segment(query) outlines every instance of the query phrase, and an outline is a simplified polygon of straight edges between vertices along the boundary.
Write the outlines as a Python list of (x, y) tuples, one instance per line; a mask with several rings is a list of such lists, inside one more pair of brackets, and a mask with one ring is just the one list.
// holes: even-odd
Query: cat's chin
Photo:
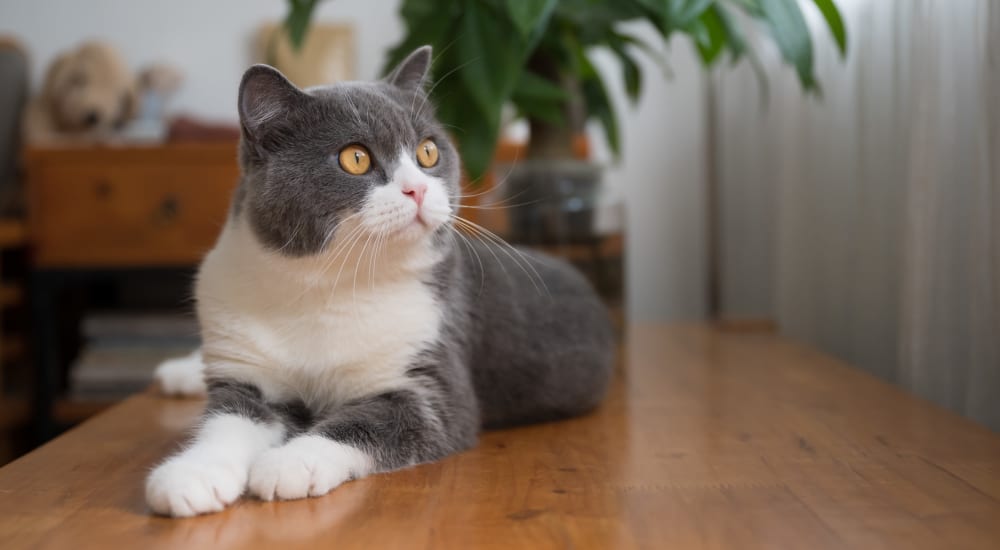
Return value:
[(415, 217), (412, 221), (390, 232), (393, 238), (399, 241), (405, 241), (407, 242), (418, 241), (429, 237), (441, 224), (427, 221), (420, 217)]

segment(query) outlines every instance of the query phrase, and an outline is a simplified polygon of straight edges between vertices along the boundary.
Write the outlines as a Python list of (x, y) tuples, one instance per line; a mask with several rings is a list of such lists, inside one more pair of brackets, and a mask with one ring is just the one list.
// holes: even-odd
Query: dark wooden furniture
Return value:
[(476, 448), (441, 461), (347, 483), (322, 498), (276, 503), (247, 500), (222, 513), (184, 520), (151, 517), (143, 502), (143, 480), (152, 465), (174, 450), (202, 408), (202, 402), (171, 400), (148, 394), (138, 395), (0, 470), (0, 547), (9, 549), (89, 546), (97, 548), (595, 548), (812, 548), (996, 548), (1000, 537), (1000, 437), (986, 429), (835, 360), (765, 332), (732, 332), (700, 325), (636, 325), (628, 333), (622, 366), (608, 398), (594, 414), (569, 421), (485, 433)]
[(59, 309), (60, 292), (70, 285), (165, 268), (194, 267), (213, 243), (224, 222), (231, 194), (238, 180), (235, 141), (154, 146), (41, 148), (28, 149), (23, 159), (27, 178), (28, 236), (31, 248), (33, 341), (36, 376), (34, 406), (37, 439), (42, 442), (56, 432), (57, 425), (79, 420), (102, 408), (103, 404), (76, 403), (59, 398), (63, 368), (56, 314)]

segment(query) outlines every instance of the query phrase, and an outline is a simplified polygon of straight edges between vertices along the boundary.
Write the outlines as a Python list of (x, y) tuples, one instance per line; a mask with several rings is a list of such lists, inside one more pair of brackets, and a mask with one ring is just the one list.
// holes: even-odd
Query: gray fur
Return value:
[[(495, 427), (559, 419), (585, 413), (597, 405), (605, 393), (613, 362), (614, 343), (606, 310), (583, 277), (566, 263), (532, 252), (511, 250), (495, 243), (454, 237), (446, 225), (432, 241), (444, 258), (421, 281), (433, 290), (445, 313), (440, 339), (416, 357), (408, 371), (412, 388), (372, 395), (325, 410), (308, 410), (303, 403), (267, 403), (255, 386), (224, 380), (210, 380), (209, 412), (234, 412), (261, 422), (282, 421), (291, 436), (303, 433), (319, 434), (367, 450), (381, 472), (433, 460), (472, 446), (481, 427)], [(243, 77), (239, 100), (243, 134), (240, 155), (243, 177), (233, 208), (234, 215), (245, 216), (264, 245), (290, 257), (320, 253), (335, 234), (339, 220), (357, 210), (371, 187), (385, 184), (395, 168), (390, 164), (401, 149), (414, 150), (421, 139), (431, 135), (439, 146), (440, 163), (429, 171), (447, 181), (453, 203), (458, 201), (460, 162), (456, 151), (425, 100), (423, 86), (430, 60), (430, 48), (419, 48), (383, 82), (351, 83), (300, 91), (270, 67), (254, 66)], [(358, 142), (370, 150), (375, 168), (363, 177), (343, 175), (336, 162), (336, 150)]]

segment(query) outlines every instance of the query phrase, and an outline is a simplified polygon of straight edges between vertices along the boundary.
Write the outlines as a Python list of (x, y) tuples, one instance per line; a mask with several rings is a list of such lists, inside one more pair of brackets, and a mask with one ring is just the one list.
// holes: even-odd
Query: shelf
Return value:
[(26, 240), (26, 231), (25, 224), (22, 220), (0, 219), (0, 249), (5, 248), (10, 248), (23, 245)]
[(22, 357), (24, 352), (24, 342), (19, 338), (8, 337), (0, 338), (0, 364), (5, 364), (16, 360)]
[(23, 300), (23, 293), (21, 287), (10, 284), (0, 284), (0, 308), (5, 308), (20, 304)]
[(17, 397), (0, 397), (0, 431), (5, 431), (22, 426), (27, 423), (30, 418), (30, 405), (28, 399)]

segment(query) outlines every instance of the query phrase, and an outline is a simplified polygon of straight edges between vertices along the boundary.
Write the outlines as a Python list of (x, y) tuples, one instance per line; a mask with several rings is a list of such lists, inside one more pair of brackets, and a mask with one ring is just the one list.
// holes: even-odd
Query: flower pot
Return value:
[(602, 167), (591, 162), (572, 160), (554, 161), (526, 161), (507, 167), (501, 189), (510, 216), (509, 237), (518, 244), (553, 246), (574, 243), (588, 243), (595, 237), (594, 218), (602, 180)]
[(608, 304), (616, 318), (620, 320), (620, 309), (623, 293), (623, 221), (621, 201), (609, 200), (603, 177), (603, 167), (592, 162), (568, 159), (555, 161), (531, 160), (497, 167), (497, 183), (490, 201), (502, 206), (508, 218), (503, 236), (511, 243), (536, 248), (566, 260), (580, 269)]

